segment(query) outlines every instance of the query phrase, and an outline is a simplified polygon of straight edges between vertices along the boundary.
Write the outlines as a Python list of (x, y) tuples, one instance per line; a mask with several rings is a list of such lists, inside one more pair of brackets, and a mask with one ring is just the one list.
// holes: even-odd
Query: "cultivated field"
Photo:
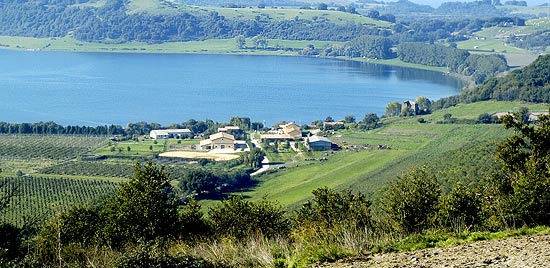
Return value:
[(8, 178), (0, 178), (0, 180), (11, 180), (16, 189), (17, 194), (4, 214), (0, 214), (0, 221), (4, 221), (22, 227), (24, 223), (28, 224), (33, 223), (40, 223), (48, 219), (56, 213), (78, 205), (94, 205), (111, 195), (119, 187), (118, 183), (106, 180), (62, 178), (56, 178), (25, 176), (26, 177)]

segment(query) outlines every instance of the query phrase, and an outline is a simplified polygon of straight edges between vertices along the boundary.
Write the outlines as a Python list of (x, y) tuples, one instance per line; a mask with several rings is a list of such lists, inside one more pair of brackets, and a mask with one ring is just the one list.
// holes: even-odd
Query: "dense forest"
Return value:
[(494, 77), (490, 78), (482, 84), (471, 90), (463, 91), (460, 95), (443, 98), (435, 102), (432, 107), (438, 109), (453, 106), (459, 103), (467, 103), (488, 100), (499, 100), (510, 101), (517, 100), (536, 103), (550, 103), (550, 55), (540, 55), (536, 61), (521, 69), (512, 71), (503, 77)]

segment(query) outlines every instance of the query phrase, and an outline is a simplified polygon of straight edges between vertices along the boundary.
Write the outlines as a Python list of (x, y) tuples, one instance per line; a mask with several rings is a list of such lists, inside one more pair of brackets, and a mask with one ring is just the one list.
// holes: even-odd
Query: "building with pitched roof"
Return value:
[(200, 145), (201, 149), (205, 150), (220, 149), (235, 149), (235, 137), (232, 135), (224, 132), (220, 132), (210, 136), (209, 139), (204, 140), (200, 141)]

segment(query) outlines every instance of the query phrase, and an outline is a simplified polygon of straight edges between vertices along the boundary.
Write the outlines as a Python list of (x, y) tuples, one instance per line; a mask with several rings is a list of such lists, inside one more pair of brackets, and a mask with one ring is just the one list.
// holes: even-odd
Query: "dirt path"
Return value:
[(396, 253), (378, 254), (359, 259), (351, 260), (344, 260), (336, 263), (328, 264), (316, 264), (309, 267), (322, 268), (340, 268), (393, 267), (402, 267), (406, 268), (419, 267), (492, 267), (542, 268), (550, 267), (550, 235), (537, 235), (511, 238), (500, 240), (483, 241), (443, 248), (427, 249), (403, 253)]

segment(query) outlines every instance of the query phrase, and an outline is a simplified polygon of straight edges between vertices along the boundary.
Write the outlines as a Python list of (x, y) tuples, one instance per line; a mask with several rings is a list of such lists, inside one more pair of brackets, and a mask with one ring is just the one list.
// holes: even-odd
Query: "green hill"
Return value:
[[(343, 150), (328, 156), (326, 162), (306, 163), (262, 176), (260, 185), (252, 191), (242, 193), (254, 200), (258, 200), (266, 196), (283, 204), (293, 206), (310, 197), (312, 190), (320, 187), (341, 188), (365, 191), (376, 196), (386, 187), (388, 182), (407, 172), (411, 168), (427, 163), (432, 170), (438, 173), (446, 189), (458, 181), (474, 185), (496, 169), (494, 154), (496, 144), (508, 136), (511, 132), (505, 131), (502, 125), (494, 124), (472, 124), (480, 114), (486, 113), (493, 114), (499, 112), (518, 111), (520, 107), (526, 106), (532, 111), (548, 111), (548, 106), (543, 104), (529, 104), (517, 102), (497, 102), (491, 101), (469, 104), (464, 104), (451, 108), (435, 112), (430, 115), (422, 116), (427, 123), (418, 123), (418, 117), (390, 118), (383, 120), (384, 127), (372, 131), (338, 130), (330, 139), (343, 146)], [(441, 124), (445, 114), (450, 114), (461, 123)], [(375, 146), (379, 144), (388, 145), (391, 149), (378, 151)]]

